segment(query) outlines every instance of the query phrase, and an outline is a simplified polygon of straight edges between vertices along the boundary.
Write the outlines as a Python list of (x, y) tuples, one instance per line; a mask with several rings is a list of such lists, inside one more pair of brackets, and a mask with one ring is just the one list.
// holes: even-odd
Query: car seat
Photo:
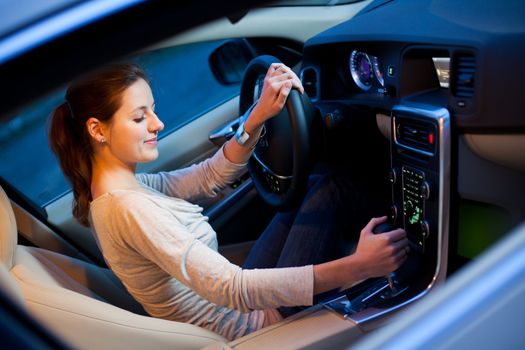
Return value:
[(16, 284), (3, 282), (1, 288), (25, 306), (28, 312), (67, 343), (78, 349), (142, 349), (146, 348), (161, 349), (198, 349), (216, 343), (224, 343), (228, 341), (215, 333), (194, 325), (154, 318), (138, 314), (144, 312), (140, 305), (134, 301), (111, 271), (79, 260), (39, 248), (18, 245), (17, 227), (10, 201), (4, 191), (0, 186), (0, 258), (3, 266), (10, 274)]

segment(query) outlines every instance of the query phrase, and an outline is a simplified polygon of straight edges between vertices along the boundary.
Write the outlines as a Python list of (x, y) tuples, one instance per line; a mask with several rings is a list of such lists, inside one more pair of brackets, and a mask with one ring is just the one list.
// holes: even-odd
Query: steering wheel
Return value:
[[(297, 89), (292, 89), (282, 111), (276, 116), (265, 122), (265, 131), (258, 142), (248, 163), (248, 169), (255, 187), (259, 194), (266, 203), (280, 211), (285, 211), (290, 209), (303, 198), (307, 185), (309, 175), (313, 161), (313, 154), (311, 144), (311, 138), (316, 112), (306, 93), (302, 94)], [(265, 55), (254, 58), (248, 65), (244, 73), (240, 96), (240, 115), (244, 114), (254, 102), (257, 89), (262, 89), (261, 81), (272, 63), (280, 63), (280, 60), (272, 56)]]

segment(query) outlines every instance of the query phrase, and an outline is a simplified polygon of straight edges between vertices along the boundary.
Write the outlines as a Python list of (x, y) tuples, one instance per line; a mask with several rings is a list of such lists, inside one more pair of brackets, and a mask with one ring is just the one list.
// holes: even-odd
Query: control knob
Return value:
[(395, 204), (393, 204), (390, 208), (390, 216), (389, 218), (391, 222), (396, 223), (399, 216), (399, 209), (397, 205)]
[(428, 238), (430, 234), (430, 230), (428, 221), (427, 220), (423, 220), (420, 225), (421, 225), (422, 234), (424, 238)]
[(389, 171), (389, 180), (392, 185), (393, 185), (398, 181), (399, 173), (399, 169), (397, 168), (391, 168)]
[(426, 200), (430, 199), (432, 191), (432, 190), (431, 186), (428, 180), (426, 180), (422, 182), (420, 188), (420, 192), (423, 199)]

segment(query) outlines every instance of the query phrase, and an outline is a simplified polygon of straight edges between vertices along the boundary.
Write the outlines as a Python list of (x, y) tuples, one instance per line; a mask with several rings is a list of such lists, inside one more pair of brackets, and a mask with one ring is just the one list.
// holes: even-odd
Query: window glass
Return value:
[[(141, 64), (149, 75), (156, 103), (156, 112), (166, 125), (161, 137), (196, 118), (216, 106), (239, 94), (239, 84), (224, 86), (216, 81), (208, 63), (209, 56), (213, 50), (225, 41), (204, 42), (160, 49), (139, 55), (131, 59)], [(65, 90), (61, 90), (45, 97), (20, 112), (18, 116), (0, 125), (0, 157), (2, 161), (0, 176), (7, 182), (21, 192), (38, 206), (42, 207), (69, 191), (70, 187), (48, 145), (46, 126), (48, 116), (55, 107), (63, 102)]]
[(165, 125), (160, 137), (193, 120), (209, 110), (239, 94), (240, 84), (222, 85), (215, 78), (209, 64), (209, 56), (215, 49), (225, 42), (224, 40), (184, 45), (162, 49), (146, 53), (136, 57), (135, 61), (145, 68), (149, 77), (156, 104), (156, 112)]
[(0, 14), (2, 14), (0, 24), (0, 36), (2, 36), (15, 31), (28, 25), (67, 8), (68, 7), (83, 2), (78, 0), (48, 0), (44, 1), (40, 0), (28, 0), (6, 1), (0, 1)]
[(273, 6), (326, 6), (341, 5), (360, 2), (365, 0), (281, 0), (277, 1), (271, 3), (267, 5), (268, 7)]

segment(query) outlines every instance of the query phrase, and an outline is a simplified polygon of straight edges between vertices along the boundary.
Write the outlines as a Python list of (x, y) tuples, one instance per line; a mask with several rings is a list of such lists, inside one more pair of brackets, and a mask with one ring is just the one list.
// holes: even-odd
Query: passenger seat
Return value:
[(39, 248), (17, 245), (17, 227), (10, 201), (0, 186), (0, 258), (3, 266), (10, 274), (17, 284), (2, 283), (1, 288), (19, 300), (36, 319), (67, 343), (78, 349), (198, 349), (216, 343), (227, 343), (226, 339), (208, 330), (189, 324), (158, 319), (146, 316), (142, 308), (129, 296), (120, 282), (109, 270), (69, 257)]

